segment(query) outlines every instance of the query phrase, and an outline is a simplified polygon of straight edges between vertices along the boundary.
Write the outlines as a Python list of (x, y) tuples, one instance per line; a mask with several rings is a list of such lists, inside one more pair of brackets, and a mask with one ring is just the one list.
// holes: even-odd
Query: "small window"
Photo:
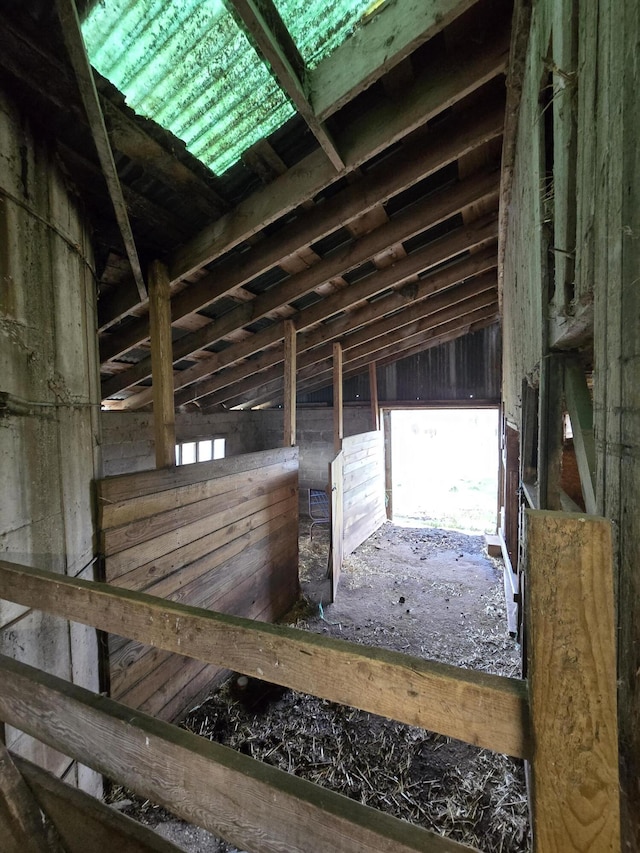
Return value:
[(198, 441), (180, 443), (175, 445), (176, 461), (176, 465), (182, 465), (210, 461), (213, 459), (220, 459), (225, 457), (225, 444), (226, 440), (222, 438), (206, 439)]

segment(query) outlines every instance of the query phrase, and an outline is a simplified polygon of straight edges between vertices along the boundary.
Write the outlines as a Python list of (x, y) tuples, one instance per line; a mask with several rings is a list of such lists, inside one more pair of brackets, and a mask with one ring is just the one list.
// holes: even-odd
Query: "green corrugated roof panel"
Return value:
[(326, 2), (315, 2), (308, 0), (275, 0), (275, 5), (296, 44), (308, 68), (313, 69), (325, 57), (335, 50), (349, 36), (366, 13), (381, 4), (380, 0), (326, 0)]
[(83, 33), (92, 65), (126, 96), (127, 102), (138, 114), (151, 118), (183, 140), (191, 152), (219, 175), (235, 163), (246, 149), (284, 124), (294, 113), (293, 107), (220, 0), (104, 0), (95, 6), (83, 24)]
[[(101, 0), (93, 6), (82, 27), (91, 63), (125, 95), (129, 105), (139, 114), (152, 119), (184, 141), (189, 151), (219, 175), (232, 166), (249, 147), (283, 125), (294, 113), (293, 107), (273, 76), (221, 0)], [(365, 12), (377, 3), (370, 0), (277, 0), (277, 7), (308, 67), (312, 67), (344, 41)]]

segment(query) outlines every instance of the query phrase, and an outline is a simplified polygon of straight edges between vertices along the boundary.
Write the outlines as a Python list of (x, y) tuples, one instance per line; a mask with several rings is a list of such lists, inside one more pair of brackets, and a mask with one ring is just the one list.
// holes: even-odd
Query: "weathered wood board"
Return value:
[(526, 511), (526, 559), (528, 626), (528, 674), (533, 744), (533, 784), (532, 789), (534, 850), (538, 853), (560, 853), (567, 850), (598, 853), (617, 853), (621, 851), (616, 686), (616, 636), (614, 616), (611, 522), (604, 519), (573, 513)]
[(344, 439), (343, 444), (344, 461), (343, 466), (343, 507), (344, 517), (343, 550), (345, 556), (349, 554), (374, 532), (386, 520), (385, 499), (385, 480), (384, 439), (382, 431), (374, 431)]
[[(274, 620), (295, 602), (298, 592), (297, 560), (298, 506), (298, 451), (293, 447), (205, 463), (108, 478), (98, 483), (101, 550), (104, 556), (104, 580), (116, 586), (149, 593), (182, 603), (262, 620)], [(206, 686), (222, 676), (225, 670), (111, 635), (108, 642), (110, 695), (124, 703), (166, 719), (176, 718)]]

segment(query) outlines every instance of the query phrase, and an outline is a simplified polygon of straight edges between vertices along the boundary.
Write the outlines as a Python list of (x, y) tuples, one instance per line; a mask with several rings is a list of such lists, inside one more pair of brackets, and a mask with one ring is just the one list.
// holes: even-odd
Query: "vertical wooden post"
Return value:
[(620, 849), (620, 823), (616, 686), (616, 640), (614, 614), (611, 526), (609, 520), (572, 513), (526, 511), (528, 674), (532, 733), (534, 746), (532, 794), (534, 853), (559, 853), (570, 850), (595, 853), (618, 853)]
[(284, 438), (283, 447), (293, 447), (296, 443), (296, 332), (294, 323), (287, 319), (284, 323)]
[(380, 414), (379, 410), (376, 361), (369, 363), (370, 398), (371, 399), (372, 421), (372, 429), (376, 431), (380, 429)]
[(342, 448), (342, 442), (344, 435), (343, 408), (343, 380), (342, 376), (343, 358), (342, 347), (340, 343), (334, 343), (333, 348), (333, 410), (334, 444), (334, 453), (336, 454), (340, 452)]
[(156, 467), (163, 468), (175, 465), (175, 422), (171, 320), (170, 287), (168, 272), (166, 266), (158, 261), (153, 261), (149, 271), (149, 298), (154, 420)]

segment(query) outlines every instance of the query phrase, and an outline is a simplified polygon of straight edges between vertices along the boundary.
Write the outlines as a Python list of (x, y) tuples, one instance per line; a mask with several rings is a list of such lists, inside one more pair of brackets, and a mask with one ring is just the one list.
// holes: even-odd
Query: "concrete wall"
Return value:
[[(198, 412), (178, 413), (176, 417), (176, 438), (178, 442), (223, 436), (226, 440), (226, 456), (232, 456), (280, 447), (283, 440), (283, 412), (279, 408), (275, 410), (204, 413)], [(152, 413), (101, 412), (103, 470), (105, 476), (153, 469), (155, 465)], [(297, 411), (297, 440), (300, 452), (300, 509), (304, 512), (307, 506), (307, 490), (311, 487), (324, 487), (328, 480), (328, 466), (333, 456), (333, 417), (332, 408), (302, 409)], [(344, 414), (345, 436), (354, 435), (371, 430), (371, 413), (368, 407), (347, 407)]]
[[(308, 504), (308, 488), (324, 488), (328, 482), (328, 466), (333, 457), (333, 409), (324, 407), (311, 409), (299, 409), (297, 413), (297, 442), (299, 449), (299, 470), (300, 512), (306, 515)], [(253, 412), (258, 431), (267, 443), (265, 448), (278, 446), (282, 442), (283, 420), (282, 410), (266, 410)], [(367, 432), (371, 429), (371, 411), (369, 407), (347, 407), (344, 411), (344, 423), (345, 437)]]
[[(105, 476), (148, 470), (155, 467), (153, 420), (153, 413), (123, 412), (101, 412), (103, 472)], [(267, 445), (265, 437), (256, 426), (258, 422), (254, 412), (222, 412), (211, 414), (196, 412), (176, 414), (176, 441), (180, 442), (211, 438), (225, 438), (226, 456), (235, 456), (282, 445), (282, 435), (268, 437), (276, 443)]]
[[(99, 393), (95, 325), (95, 293), (89, 237), (82, 218), (46, 143), (37, 142), (17, 106), (0, 89), (0, 390), (4, 395), (4, 410), (0, 412), (0, 469), (3, 475), (0, 502), (0, 556), (5, 559), (69, 575), (92, 578), (95, 549), (92, 482), (98, 467), (96, 459)], [(96, 631), (0, 600), (0, 652), (94, 690), (99, 690)], [(86, 789), (97, 790), (101, 777), (7, 726), (7, 744), (16, 751)]]

